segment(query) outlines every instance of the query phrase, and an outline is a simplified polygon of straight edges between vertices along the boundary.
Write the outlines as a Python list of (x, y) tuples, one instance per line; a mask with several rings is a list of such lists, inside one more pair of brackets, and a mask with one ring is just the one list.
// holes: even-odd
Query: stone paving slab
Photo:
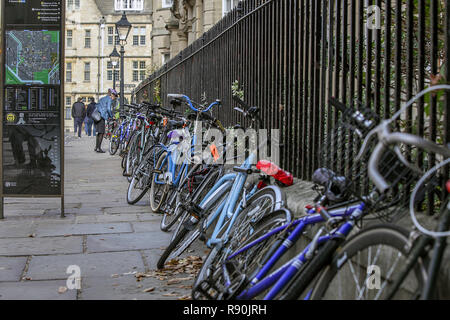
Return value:
[(138, 233), (124, 234), (102, 235), (97, 235), (87, 236), (87, 252), (105, 252), (118, 251), (137, 250), (154, 249), (164, 247), (167, 245), (170, 239), (170, 234), (165, 234), (161, 232), (156, 233)]
[(82, 236), (73, 236), (71, 237), (26, 238), (8, 239), (0, 239), (0, 256), (21, 256), (34, 255), (57, 254), (82, 253)]
[(75, 300), (77, 295), (77, 290), (68, 290), (64, 293), (58, 293), (59, 288), (66, 285), (66, 281), (60, 281), (37, 281), (15, 282), (0, 282), (0, 299), (15, 300)]
[(123, 222), (138, 221), (138, 218), (136, 214), (105, 214), (101, 215), (94, 215), (78, 216), (76, 219), (76, 223), (102, 223)]
[(21, 277), (26, 264), (27, 258), (25, 257), (0, 257), (0, 282), (7, 281), (19, 281)]
[(138, 205), (140, 206), (134, 205), (130, 205), (126, 206), (108, 207), (107, 207), (102, 210), (107, 214), (117, 214), (138, 213), (150, 213), (152, 212), (150, 207), (148, 206), (144, 206)]
[(0, 238), (16, 238), (16, 237), (20, 238), (27, 237), (33, 234), (34, 226), (33, 220), (29, 221), (0, 221)]
[[(174, 300), (186, 295), (190, 294), (191, 288), (179, 288), (182, 286), (190, 286), (186, 284), (180, 283), (175, 285), (167, 286), (165, 281), (161, 281), (155, 278), (144, 278), (139, 282), (134, 275), (126, 275), (115, 278), (96, 278), (96, 277), (84, 279), (82, 281), (82, 291), (79, 297), (82, 300), (95, 300), (100, 298), (110, 300)], [(147, 288), (151, 292), (144, 292)]]
[(41, 226), (37, 227), (35, 232), (38, 237), (60, 236), (77, 235), (98, 234), (119, 233), (123, 233), (132, 232), (132, 229), (129, 223), (97, 223), (93, 224), (78, 224), (56, 225), (51, 225)]
[(138, 251), (128, 251), (126, 252), (117, 252), (99, 253), (83, 254), (42, 256), (32, 257), (26, 276), (34, 280), (67, 279), (68, 275), (66, 272), (68, 266), (72, 265), (76, 265), (80, 267), (82, 278), (91, 277), (102, 277), (109, 278), (113, 275), (121, 275), (126, 273), (141, 272), (145, 272), (145, 267), (141, 255)]
[(164, 233), (164, 232), (160, 230), (160, 219), (158, 220), (154, 219), (150, 221), (140, 222), (133, 222), (132, 224), (134, 231), (139, 233), (144, 232), (155, 232), (153, 233), (159, 232)]

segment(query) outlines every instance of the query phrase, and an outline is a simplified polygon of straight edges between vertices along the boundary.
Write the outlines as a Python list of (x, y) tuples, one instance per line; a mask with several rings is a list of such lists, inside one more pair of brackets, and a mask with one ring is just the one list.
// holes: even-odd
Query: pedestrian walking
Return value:
[(94, 121), (91, 117), (92, 113), (95, 109), (96, 107), (96, 103), (94, 97), (90, 97), (89, 100), (90, 102), (87, 107), (86, 110), (85, 126), (86, 134), (89, 136), (93, 135), (94, 137), (96, 134), (96, 129), (94, 123)]
[(94, 150), (99, 153), (106, 153), (101, 148), (102, 141), (105, 133), (106, 121), (112, 120), (113, 116), (111, 108), (112, 103), (118, 96), (118, 92), (114, 89), (108, 89), (108, 95), (100, 99), (96, 106), (97, 109), (101, 116), (101, 120), (96, 123), (97, 138), (96, 142), (96, 146)]
[(74, 103), (72, 107), (72, 117), (74, 120), (74, 134), (75, 136), (78, 132), (78, 137), (81, 138), (81, 133), (84, 117), (85, 119), (86, 114), (85, 105), (83, 102), (83, 97), (82, 99), (81, 97), (76, 100), (78, 101)]

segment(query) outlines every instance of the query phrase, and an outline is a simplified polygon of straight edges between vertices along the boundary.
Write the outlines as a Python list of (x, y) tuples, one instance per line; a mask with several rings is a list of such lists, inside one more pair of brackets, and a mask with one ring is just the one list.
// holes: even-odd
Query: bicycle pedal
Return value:
[[(220, 293), (220, 291), (213, 285), (207, 280), (203, 280), (198, 286), (194, 287), (192, 291), (192, 295), (193, 299), (198, 300), (200, 300), (195, 298), (200, 298), (198, 295), (209, 300), (217, 300), (218, 297)], [(215, 293), (214, 295), (210, 293), (211, 289), (215, 291), (216, 295)]]

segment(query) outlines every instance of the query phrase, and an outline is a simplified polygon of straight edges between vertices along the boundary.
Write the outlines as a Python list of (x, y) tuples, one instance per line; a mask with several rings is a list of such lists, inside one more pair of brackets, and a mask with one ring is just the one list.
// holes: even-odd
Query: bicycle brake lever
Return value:
[(324, 230), (324, 227), (321, 227), (314, 237), (306, 254), (305, 253), (305, 258), (308, 260), (310, 260), (318, 246), (318, 241)]

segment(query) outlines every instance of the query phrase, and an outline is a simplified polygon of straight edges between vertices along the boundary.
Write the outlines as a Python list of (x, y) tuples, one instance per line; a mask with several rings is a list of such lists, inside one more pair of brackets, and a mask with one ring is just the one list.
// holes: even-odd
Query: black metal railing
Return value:
[[(450, 80), (450, 68), (446, 68), (450, 46), (450, 1), (440, 0), (354, 0), (245, 0), (201, 37), (154, 73), (135, 90), (135, 100), (151, 100), (167, 104), (167, 93), (184, 93), (199, 102), (204, 94), (209, 102), (220, 98), (223, 103), (222, 109), (214, 111), (225, 125), (246, 124), (239, 113), (233, 110), (232, 83), (237, 80), (244, 91), (244, 101), (261, 107), (262, 127), (280, 129), (284, 146), (281, 150), (281, 165), (299, 178), (309, 179), (318, 163), (320, 146), (340, 117), (328, 101), (330, 97), (336, 97), (348, 105), (353, 105), (359, 101), (376, 112), (382, 118), (388, 118), (409, 98), (431, 84)], [(431, 95), (421, 100), (414, 112), (408, 111), (404, 118), (405, 129), (438, 141), (450, 142), (450, 93), (442, 97)], [(347, 146), (344, 152), (357, 152)]]

